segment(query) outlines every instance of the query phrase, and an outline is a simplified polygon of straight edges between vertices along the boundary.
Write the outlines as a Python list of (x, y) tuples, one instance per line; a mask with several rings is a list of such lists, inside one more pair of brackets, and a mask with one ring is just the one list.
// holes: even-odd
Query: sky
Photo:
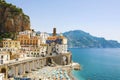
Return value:
[(23, 9), (24, 13), (28, 15), (30, 18), (31, 24), (31, 28), (35, 29), (35, 31), (48, 32), (52, 32), (53, 27), (56, 27), (58, 33), (61, 33), (72, 30), (82, 30), (89, 33), (94, 36), (101, 37), (103, 37), (108, 40), (113, 39), (111, 40), (116, 40), (120, 42), (120, 0), (6, 0), (6, 2), (11, 3)]

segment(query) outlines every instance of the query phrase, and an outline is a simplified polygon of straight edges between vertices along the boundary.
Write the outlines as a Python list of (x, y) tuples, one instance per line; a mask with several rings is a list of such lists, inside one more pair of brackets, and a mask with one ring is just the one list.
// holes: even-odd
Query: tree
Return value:
[(5, 2), (5, 0), (0, 0), (0, 2)]

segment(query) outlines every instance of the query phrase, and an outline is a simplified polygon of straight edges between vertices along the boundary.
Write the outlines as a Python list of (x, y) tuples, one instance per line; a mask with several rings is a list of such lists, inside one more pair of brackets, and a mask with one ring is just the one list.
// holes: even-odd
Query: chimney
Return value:
[(53, 28), (53, 36), (56, 36), (56, 28)]

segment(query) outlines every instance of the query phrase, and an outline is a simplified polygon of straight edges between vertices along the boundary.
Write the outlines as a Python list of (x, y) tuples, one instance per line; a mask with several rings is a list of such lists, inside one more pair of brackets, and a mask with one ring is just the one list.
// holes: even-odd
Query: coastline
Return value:
[(75, 75), (74, 71), (76, 70), (72, 70), (71, 72), (71, 76), (74, 78), (71, 80), (79, 80), (79, 78)]
[[(33, 80), (79, 80), (73, 75), (72, 71), (74, 70), (75, 65), (74, 64), (76, 63), (72, 63), (69, 65), (62, 66), (58, 65), (54, 67), (48, 66), (46, 66), (36, 71), (32, 71), (31, 73), (26, 74), (23, 76), (18, 76), (21, 78), (31, 78)], [(77, 65), (78, 67), (78, 64)]]
[(71, 70), (70, 74), (67, 74), (70, 76), (71, 80), (78, 80), (74, 75)]

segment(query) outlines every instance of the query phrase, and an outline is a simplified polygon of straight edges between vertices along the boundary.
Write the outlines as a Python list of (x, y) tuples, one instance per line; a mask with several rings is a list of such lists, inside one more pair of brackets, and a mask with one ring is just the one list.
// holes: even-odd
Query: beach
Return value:
[(31, 78), (33, 80), (76, 80), (74, 76), (72, 75), (72, 71), (74, 68), (73, 64), (68, 65), (62, 66), (58, 65), (53, 67), (49, 66), (45, 66), (42, 68), (35, 71), (33, 71), (22, 76), (20, 77), (24, 77)]

